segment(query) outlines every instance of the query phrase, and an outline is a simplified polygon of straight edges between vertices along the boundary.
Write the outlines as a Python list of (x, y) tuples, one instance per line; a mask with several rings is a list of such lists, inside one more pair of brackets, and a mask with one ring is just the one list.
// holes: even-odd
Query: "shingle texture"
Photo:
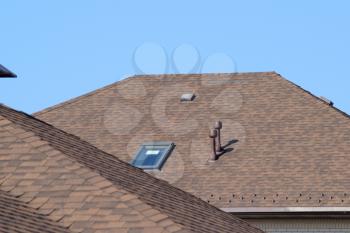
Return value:
[[(350, 206), (350, 122), (348, 116), (325, 102), (273, 72), (261, 73), (183, 75), (143, 76), (132, 77), (70, 101), (37, 113), (37, 117), (78, 136), (104, 150), (127, 162), (131, 161), (139, 146), (144, 142), (156, 140), (174, 142), (176, 147), (160, 172), (153, 172), (152, 174), (220, 208), (241, 207), (322, 206)], [(215, 162), (208, 162), (211, 152), (211, 148), (208, 131), (218, 119), (223, 122), (222, 136), (223, 144), (230, 143), (226, 148), (231, 150), (222, 156)], [(193, 93), (197, 96), (193, 102), (180, 102), (180, 96), (185, 93)]]
[(229, 214), (219, 210), (209, 204), (142, 171), (132, 166), (78, 138), (30, 116), (0, 105), (0, 190), (14, 196), (42, 215), (73, 232), (175, 232), (179, 233), (186, 232), (262, 232), (243, 221)]
[(56, 222), (49, 219), (44, 215), (40, 214), (34, 209), (23, 203), (16, 198), (3, 191), (0, 191), (0, 232), (10, 232), (25, 233), (29, 232), (38, 233), (46, 232), (51, 233), (68, 233), (69, 231), (65, 228), (61, 226)]

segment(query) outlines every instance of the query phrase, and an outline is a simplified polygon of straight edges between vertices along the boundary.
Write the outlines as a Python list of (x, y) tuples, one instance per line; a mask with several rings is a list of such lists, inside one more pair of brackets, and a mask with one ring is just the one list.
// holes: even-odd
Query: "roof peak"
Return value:
[(49, 107), (34, 113), (33, 114), (34, 116), (38, 116), (45, 113), (67, 105), (87, 97), (109, 89), (115, 87), (113, 86), (121, 84), (124, 82), (128, 81), (132, 79), (146, 78), (153, 77), (158, 78), (156, 77), (177, 78), (193, 77), (216, 76), (225, 76), (229, 75), (244, 76), (252, 75), (257, 76), (267, 75), (268, 76), (281, 76), (281, 75), (274, 71), (268, 71), (264, 72), (255, 72), (221, 73), (211, 73), (189, 74), (142, 74), (132, 75), (125, 78), (117, 81), (105, 86), (92, 91), (82, 95), (75, 97), (72, 98), (60, 103)]

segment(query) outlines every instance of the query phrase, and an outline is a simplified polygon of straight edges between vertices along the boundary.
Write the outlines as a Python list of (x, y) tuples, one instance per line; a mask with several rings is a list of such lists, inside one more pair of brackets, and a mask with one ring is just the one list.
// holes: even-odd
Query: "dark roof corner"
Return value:
[(0, 64), (0, 78), (15, 78), (18, 76)]

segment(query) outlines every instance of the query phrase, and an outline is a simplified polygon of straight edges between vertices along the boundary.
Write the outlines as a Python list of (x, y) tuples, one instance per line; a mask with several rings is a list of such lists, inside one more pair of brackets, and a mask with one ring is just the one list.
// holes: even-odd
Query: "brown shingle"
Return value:
[[(220, 208), (239, 207), (307, 206), (349, 206), (350, 201), (348, 176), (350, 176), (350, 121), (347, 115), (273, 72), (264, 73), (173, 75), (132, 77), (83, 96), (45, 110), (35, 115), (40, 118), (85, 140), (129, 163), (140, 145), (148, 141), (173, 141), (177, 147), (166, 162), (161, 172), (152, 172), (153, 175), (197, 196)], [(212, 164), (207, 162), (211, 152), (208, 131), (218, 119), (223, 121), (223, 143), (233, 140), (232, 144), (227, 147), (234, 149)], [(197, 96), (193, 102), (181, 103), (179, 99), (182, 93), (194, 92)], [(133, 113), (129, 118), (126, 109)]]
[(25, 232), (39, 233), (43, 232), (60, 233), (69, 232), (69, 230), (61, 226), (56, 222), (49, 219), (44, 215), (37, 213), (36, 210), (30, 207), (16, 198), (9, 194), (5, 192), (0, 190), (0, 232), (10, 232), (27, 233)]
[[(152, 230), (162, 232), (180, 230), (184, 232), (219, 232), (262, 232), (239, 219), (219, 210), (196, 197), (170, 185), (166, 182), (158, 179), (100, 150), (77, 137), (64, 132), (30, 116), (1, 105), (0, 110), (0, 132), (9, 132), (13, 134), (12, 140), (3, 143), (0, 138), (1, 145), (5, 148), (20, 146), (31, 150), (22, 150), (4, 151), (0, 153), (0, 158), (9, 158), (3, 162), (0, 162), (0, 177), (5, 180), (1, 183), (0, 190), (7, 190), (11, 193), (20, 193), (19, 200), (26, 200), (29, 206), (35, 206), (39, 213), (45, 213), (49, 219), (55, 221), (75, 232), (89, 232), (110, 231), (121, 232), (136, 229), (141, 232), (152, 232)], [(37, 177), (23, 179), (23, 170), (36, 173)], [(31, 140), (27, 141), (19, 136), (32, 131)], [(19, 185), (22, 181), (34, 181), (33, 185), (27, 186)], [(39, 149), (42, 145), (52, 147), (43, 151)], [(160, 222), (167, 220), (169, 224), (161, 225)], [(80, 180), (78, 182), (69, 182), (70, 179)], [(5, 166), (14, 169), (4, 171)], [(27, 160), (21, 160), (21, 156), (26, 156)], [(110, 187), (117, 188), (111, 192)], [(56, 153), (50, 153), (53, 149)]]

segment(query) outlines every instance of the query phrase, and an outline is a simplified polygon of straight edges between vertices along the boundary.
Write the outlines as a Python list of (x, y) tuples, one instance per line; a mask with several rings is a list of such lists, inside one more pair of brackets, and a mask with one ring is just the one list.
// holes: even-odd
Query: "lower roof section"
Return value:
[(230, 214), (223, 212), (204, 201), (142, 171), (97, 148), (73, 135), (69, 134), (31, 116), (0, 104), (0, 190), (8, 191), (36, 209), (42, 211), (51, 218), (75, 232), (160, 232), (187, 233), (191, 232), (206, 233), (262, 233), (262, 231)]
[(43, 232), (52, 233), (66, 233), (70, 232), (66, 227), (61, 226), (56, 222), (49, 218), (45, 215), (38, 213), (37, 209), (31, 207), (17, 198), (4, 191), (0, 190), (0, 232), (5, 232), (28, 233), (28, 232), (35, 233), (39, 233)]

